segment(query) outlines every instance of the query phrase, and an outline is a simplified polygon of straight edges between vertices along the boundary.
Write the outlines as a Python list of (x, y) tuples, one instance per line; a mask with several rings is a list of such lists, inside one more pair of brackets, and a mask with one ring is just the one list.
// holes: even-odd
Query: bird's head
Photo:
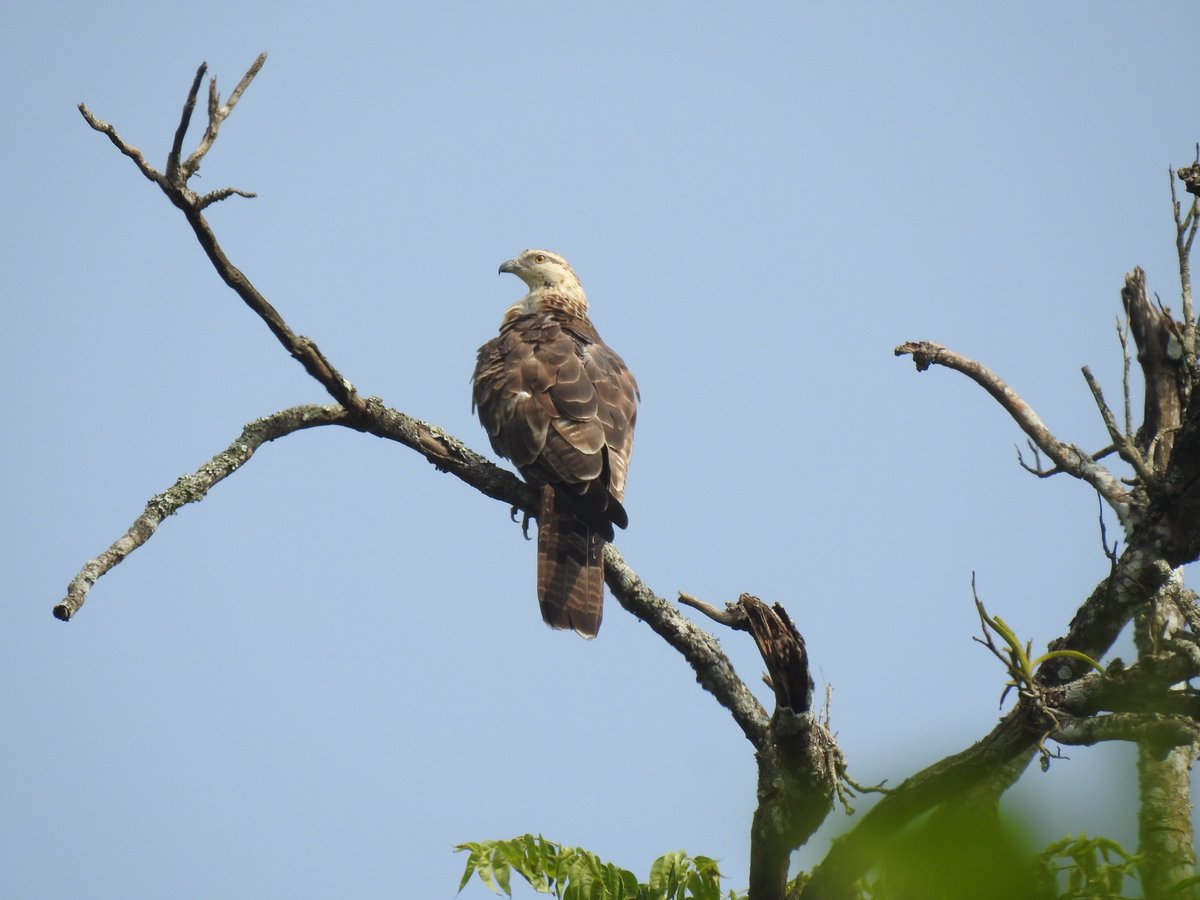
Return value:
[(580, 281), (570, 265), (559, 254), (543, 249), (531, 249), (523, 251), (518, 257), (504, 262), (499, 268), (499, 272), (515, 274), (529, 287), (531, 294), (543, 291), (560, 293), (574, 300), (586, 302)]

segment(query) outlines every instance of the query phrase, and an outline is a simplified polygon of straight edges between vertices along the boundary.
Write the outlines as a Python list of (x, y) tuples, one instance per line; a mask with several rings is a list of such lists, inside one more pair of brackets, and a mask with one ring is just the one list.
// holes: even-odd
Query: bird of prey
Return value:
[(496, 453), (514, 462), (523, 477), (540, 491), (537, 550), (537, 589), (543, 620), (553, 628), (572, 629), (587, 639), (596, 636), (602, 619), (604, 545), (614, 537), (613, 525), (626, 528), (628, 520), (623, 501), (639, 396), (638, 385), (620, 357), (604, 343), (588, 318), (588, 304), (578, 276), (561, 256), (548, 250), (531, 249), (499, 266), (499, 272), (515, 274), (528, 286), (528, 293), (505, 311), (498, 336), (480, 347), (473, 379), (473, 405)]

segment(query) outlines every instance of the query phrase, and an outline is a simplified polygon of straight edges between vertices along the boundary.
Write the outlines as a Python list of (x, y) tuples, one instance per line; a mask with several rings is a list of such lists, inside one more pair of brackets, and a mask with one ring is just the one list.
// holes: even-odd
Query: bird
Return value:
[(546, 249), (529, 249), (499, 266), (499, 273), (517, 275), (529, 291), (505, 311), (497, 336), (480, 347), (472, 380), (473, 406), (496, 454), (511, 460), (523, 477), (538, 491), (537, 526), (537, 592), (543, 621), (554, 629), (570, 629), (586, 638), (596, 637), (603, 617), (604, 545), (614, 539), (614, 527), (627, 528), (628, 516), (623, 504), (640, 394), (637, 383), (620, 356), (605, 344), (588, 317), (588, 303), (579, 278), (563, 257)]

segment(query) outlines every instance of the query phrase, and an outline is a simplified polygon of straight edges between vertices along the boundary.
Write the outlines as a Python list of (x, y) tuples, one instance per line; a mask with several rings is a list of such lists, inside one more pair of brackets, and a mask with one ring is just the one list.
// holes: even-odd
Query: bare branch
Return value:
[(1106, 523), (1104, 513), (1104, 506), (1103, 499), (1097, 495), (1099, 511), (1098, 512), (1099, 528), (1103, 552), (1110, 562), (1110, 573), (1116, 568), (1119, 558), (1117, 553), (1118, 541), (1114, 539), (1111, 549), (1108, 544)]
[(1128, 344), (1129, 332), (1129, 321), (1127, 313), (1124, 324), (1118, 317), (1116, 321), (1116, 329), (1122, 353), (1122, 372), (1124, 432), (1127, 436), (1133, 437), (1131, 390), (1130, 376), (1131, 372), (1131, 361)]
[(605, 546), (605, 579), (614, 596), (623, 607), (643, 621), (686, 659), (696, 673), (697, 681), (729, 711), (749, 741), (757, 748), (761, 748), (766, 738), (769, 719), (762, 706), (737, 675), (715, 638), (684, 617), (675, 606), (653, 592), (632, 570), (611, 542)]
[(204, 195), (197, 200), (197, 205), (201, 210), (214, 203), (235, 195), (245, 198), (253, 198), (257, 197), (257, 193), (244, 191), (236, 188), (229, 187), (217, 190)]
[[(1048, 478), (1058, 474), (1064, 474), (1064, 470), (1057, 466), (1046, 468), (1042, 466), (1040, 452), (1036, 445), (1027, 438), (1027, 445), (1033, 456), (1033, 465), (1026, 463), (1020, 448), (1016, 446), (1018, 463), (1024, 470), (1040, 478)], [(1097, 461), (1117, 452), (1117, 448), (1111, 444), (1096, 452), (1089, 454), (1093, 460)]]
[(97, 557), (87, 562), (68, 587), (65, 598), (54, 607), (53, 614), (62, 621), (68, 621), (85, 601), (88, 593), (96, 581), (149, 539), (164, 519), (175, 513), (185, 505), (202, 500), (209, 490), (244, 465), (262, 444), (299, 430), (326, 425), (343, 423), (347, 416), (346, 411), (338, 407), (302, 406), (281, 411), (248, 424), (230, 446), (204, 464), (194, 473), (180, 477), (172, 487), (150, 499), (144, 511), (121, 537)]
[[(169, 489), (151, 499), (140, 517), (106, 552), (87, 562), (69, 586), (66, 597), (52, 610), (57, 618), (67, 621), (79, 610), (95, 582), (154, 535), (162, 521), (186, 505), (201, 500), (211, 488), (244, 465), (262, 444), (302, 429), (326, 425), (340, 425), (396, 441), (416, 451), (440, 469), (449, 472), (486, 495), (529, 513), (536, 510), (536, 498), (530, 486), (473, 451), (438, 427), (383, 406), (377, 398), (367, 398), (365, 416), (358, 417), (337, 406), (303, 406), (281, 411), (248, 424), (230, 446), (190, 475), (183, 476)], [(652, 592), (628, 565), (612, 544), (606, 545), (606, 580), (618, 602), (667, 640), (691, 664), (701, 685), (729, 710), (751, 743), (760, 748), (766, 735), (768, 716), (735, 671), (715, 639), (682, 616), (674, 606)]]
[(1115, 417), (1104, 398), (1101, 387), (1088, 366), (1084, 365), (1082, 369), (1083, 375), (1093, 395), (1094, 400), (1115, 446), (1117, 441), (1126, 435), (1117, 427)]
[(1065, 720), (1049, 734), (1052, 739), (1062, 744), (1088, 746), (1107, 741), (1148, 742), (1163, 751), (1169, 748), (1193, 743), (1200, 737), (1200, 728), (1195, 721), (1186, 716), (1172, 715), (1128, 713), (1112, 713), (1105, 715)]
[(1041, 461), (1040, 451), (1031, 439), (1027, 439), (1027, 445), (1032, 454), (1034, 461), (1032, 465), (1026, 463), (1020, 447), (1016, 445), (1018, 464), (1026, 471), (1040, 478), (1047, 478), (1063, 472), (1063, 470), (1057, 467), (1046, 468), (1042, 466)]
[(96, 118), (82, 103), (79, 107), (82, 115), (95, 130), (105, 133), (120, 151), (130, 157), (144, 174), (158, 185), (184, 214), (218, 274), (264, 322), (289, 353), (303, 365), (308, 373), (324, 386), (331, 396), (355, 415), (365, 415), (364, 402), (349, 381), (337, 371), (312, 340), (294, 333), (277, 311), (258, 291), (246, 276), (227, 258), (202, 213), (203, 208), (231, 195), (254, 196), (249, 192), (233, 189), (222, 189), (199, 198), (186, 184), (215, 140), (219, 127), (265, 61), (266, 55), (261, 53), (224, 106), (216, 106), (215, 81), (210, 89), (209, 123), (200, 145), (184, 164), (178, 164), (176, 155), (188, 126), (199, 83), (207, 67), (203, 65), (198, 70), (187, 99), (175, 137), (166, 178), (150, 167), (139, 151), (126, 143), (113, 127)]
[(146, 160), (140, 150), (124, 141), (117, 132), (114, 126), (96, 117), (84, 103), (79, 103), (77, 107), (88, 124), (93, 129), (106, 135), (117, 149), (132, 160), (141, 172), (150, 180), (158, 184), (162, 182), (162, 176)]
[(355, 416), (342, 407), (309, 405), (286, 409), (249, 423), (227, 449), (212, 458), (194, 473), (180, 477), (172, 487), (149, 500), (143, 514), (103, 554), (87, 563), (69, 586), (66, 597), (54, 609), (54, 615), (66, 622), (79, 610), (94, 582), (149, 539), (162, 521), (185, 505), (202, 500), (209, 490), (244, 465), (261, 445), (298, 430), (325, 425), (339, 425), (395, 441), (415, 450), (440, 470), (448, 472), (488, 496), (528, 512), (536, 510), (536, 499), (531, 488), (511, 473), (494, 464), (436, 426), (383, 406), (376, 397), (366, 400), (367, 416)]
[(696, 609), (714, 621), (735, 630), (748, 630), (748, 623), (743, 609), (738, 604), (726, 604), (726, 608), (722, 610), (681, 590), (678, 594), (679, 603)]
[(847, 775), (843, 775), (842, 780), (846, 784), (860, 794), (872, 793), (887, 794), (893, 793), (895, 789), (885, 788), (886, 780), (876, 785), (862, 785)]
[(487, 496), (500, 501), (511, 508), (533, 515), (538, 507), (537, 492), (514, 474), (497, 466), (437, 425), (424, 422), (397, 410), (384, 406), (380, 398), (370, 397), (363, 401), (363, 414), (347, 416), (346, 426), (400, 443), (414, 450), (441, 471), (448, 472)]
[[(265, 63), (268, 54), (261, 53), (242, 78), (224, 105), (220, 105), (216, 87), (217, 83), (215, 77), (210, 80), (208, 111), (208, 122), (203, 136), (197, 148), (182, 166), (180, 173), (184, 181), (191, 177), (198, 169), (203, 158), (211, 148), (216, 139), (220, 125), (231, 113), (244, 92)], [(194, 89), (189, 98), (194, 103)], [(202, 76), (204, 67), (202, 67), (197, 80)]]
[(353, 413), (360, 415), (365, 413), (364, 402), (353, 386), (328, 360), (312, 340), (294, 332), (274, 307), (259, 292), (250, 281), (225, 255), (209, 225), (195, 204), (184, 208), (185, 216), (221, 278), (267, 325), (276, 338), (329, 393), (336, 400)]
[(191, 121), (200, 84), (207, 69), (207, 62), (202, 62), (195, 75), (183, 107), (179, 124), (174, 135), (171, 149), (169, 153), (166, 175), (171, 182), (186, 182), (191, 173), (181, 174), (179, 165), (182, 152), (182, 146)]
[(907, 342), (895, 348), (895, 356), (912, 355), (917, 371), (924, 371), (935, 364), (961, 372), (985, 389), (1009, 414), (1039, 449), (1052, 459), (1061, 470), (1092, 485), (1107, 501), (1127, 528), (1132, 524), (1132, 498), (1109, 471), (1076, 446), (1062, 442), (1051, 432), (1032, 408), (1010, 387), (995, 374), (979, 363), (933, 342)]
[[(1169, 169), (1169, 180), (1174, 219), (1176, 227), (1176, 245), (1181, 288), (1182, 309), (1185, 339), (1185, 351), (1190, 351), (1194, 357), (1196, 350), (1196, 325), (1190, 275), (1190, 251), (1200, 223), (1200, 191), (1197, 187), (1200, 182), (1200, 161), (1173, 173)], [(1181, 207), (1176, 193), (1175, 180), (1176, 175), (1184, 182), (1186, 190), (1194, 196), (1186, 214), (1181, 215)]]
[(1129, 435), (1118, 428), (1114, 415), (1105, 400), (1100, 386), (1088, 366), (1082, 366), (1082, 373), (1095, 401), (1110, 436), (1122, 459), (1129, 463), (1148, 490), (1161, 490), (1161, 483)]

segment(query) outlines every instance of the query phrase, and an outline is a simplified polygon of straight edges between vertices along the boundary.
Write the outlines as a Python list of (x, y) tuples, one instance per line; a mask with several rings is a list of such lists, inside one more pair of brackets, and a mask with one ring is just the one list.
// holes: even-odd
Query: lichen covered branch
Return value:
[(766, 739), (768, 717), (761, 705), (735, 671), (715, 638), (682, 615), (675, 606), (652, 591), (628, 565), (613, 545), (605, 546), (605, 579), (614, 596), (623, 607), (643, 621), (662, 638), (684, 656), (695, 672), (698, 682), (728, 709), (748, 740), (758, 749)]
[(278, 412), (249, 423), (227, 448), (210, 459), (195, 472), (182, 476), (167, 490), (152, 497), (130, 528), (97, 557), (88, 561), (70, 583), (65, 596), (53, 609), (54, 616), (66, 622), (79, 610), (96, 581), (149, 539), (165, 519), (187, 504), (198, 502), (217, 484), (242, 467), (263, 444), (299, 430), (344, 422), (347, 414), (343, 408), (326, 406), (300, 406)]
[(1178, 715), (1123, 713), (1108, 714), (1067, 720), (1061, 723), (1049, 736), (1061, 744), (1088, 746), (1108, 741), (1146, 742), (1167, 749), (1196, 742), (1198, 735), (1197, 723), (1189, 717)]

